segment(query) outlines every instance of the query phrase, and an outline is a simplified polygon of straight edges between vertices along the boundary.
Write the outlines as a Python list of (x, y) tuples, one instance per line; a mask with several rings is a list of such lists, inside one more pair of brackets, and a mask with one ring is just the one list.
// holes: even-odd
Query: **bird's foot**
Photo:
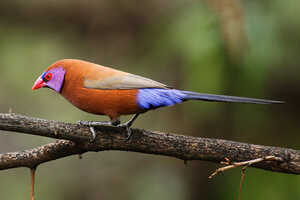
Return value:
[(104, 122), (98, 121), (80, 121), (82, 120), (78, 121), (78, 124), (81, 125), (87, 126), (91, 126), (95, 127), (96, 126), (111, 125), (111, 122), (109, 121), (102, 121)]
[(127, 122), (122, 124), (117, 125), (117, 127), (126, 128), (127, 134), (125, 139), (128, 141), (130, 138), (132, 134), (132, 132), (130, 128), (130, 127)]
[(93, 142), (95, 140), (96, 136), (96, 132), (94, 128), (98, 126), (104, 126), (102, 125), (110, 126), (114, 126), (124, 128), (126, 128), (127, 133), (126, 140), (129, 140), (132, 134), (132, 132), (130, 128), (131, 127), (133, 123), (139, 115), (140, 114), (135, 114), (130, 120), (126, 122), (121, 124), (119, 118), (115, 120), (109, 121), (100, 122), (96, 121), (78, 121), (78, 123), (79, 125), (88, 126), (92, 134), (92, 138), (91, 142)]
[(136, 120), (139, 115), (140, 114), (135, 114), (130, 120), (124, 123), (117, 125), (119, 127), (126, 128), (127, 134), (126, 139), (127, 141), (131, 138), (132, 132), (130, 128), (135, 120)]
[(79, 126), (80, 125), (87, 126), (89, 127), (91, 134), (92, 132), (92, 137), (91, 142), (93, 142), (95, 140), (96, 136), (96, 132), (94, 128), (94, 127), (106, 125), (111, 125), (111, 122), (107, 121), (102, 122), (92, 121), (78, 121)]

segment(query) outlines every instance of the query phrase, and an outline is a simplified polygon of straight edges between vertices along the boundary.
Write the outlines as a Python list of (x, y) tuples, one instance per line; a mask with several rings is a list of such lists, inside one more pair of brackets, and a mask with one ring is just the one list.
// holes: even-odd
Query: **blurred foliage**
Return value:
[[(165, 108), (145, 114), (135, 122), (135, 127), (199, 136), (222, 138), (244, 142), (287, 147), (299, 149), (300, 92), (299, 65), (300, 39), (299, 2), (291, 0), (253, 1), (230, 0), (231, 4), (222, 4), (217, 1), (174, 0), (130, 1), (110, 1), (50, 0), (38, 1), (2, 0), (0, 6), (0, 109), (4, 113), (11, 108), (13, 112), (44, 118), (72, 122), (82, 119), (89, 120), (105, 120), (106, 118), (83, 113), (50, 90), (31, 91), (32, 84), (46, 67), (57, 60), (64, 58), (75, 58), (82, 59), (152, 78), (177, 88), (202, 92), (285, 100), (287, 104), (266, 106), (237, 104), (222, 104), (202, 102), (190, 102), (170, 108)], [(37, 169), (36, 199), (182, 199), (237, 199), (239, 188), (240, 170), (233, 170), (208, 181), (207, 177), (218, 165), (206, 162), (194, 161), (185, 166), (183, 162), (170, 158), (126, 152), (102, 152), (85, 154), (81, 161), (75, 156), (44, 164)], [(300, 199), (300, 178), (296, 176), (269, 172), (248, 168), (241, 199)], [(10, 169), (0, 172), (1, 199), (29, 199), (29, 169)], [(6, 132), (0, 135), (0, 152), (23, 150), (52, 141), (51, 139)], [(238, 33), (245, 41), (238, 42)]]

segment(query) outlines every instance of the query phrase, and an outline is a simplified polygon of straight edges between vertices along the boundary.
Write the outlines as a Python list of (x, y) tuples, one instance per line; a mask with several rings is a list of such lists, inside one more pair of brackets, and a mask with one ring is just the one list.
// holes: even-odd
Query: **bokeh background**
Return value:
[[(286, 147), (299, 149), (300, 133), (300, 92), (299, 64), (300, 60), (300, 1), (288, 0), (254, 0), (250, 1), (232, 0), (221, 1), (215, 0), (198, 1), (194, 0), (149, 0), (145, 1), (131, 0), (98, 0), (91, 1), (69, 0), (45, 0), (41, 1), (29, 0), (1, 0), (0, 8), (0, 112), (12, 112), (43, 118), (71, 122), (79, 120), (106, 120), (106, 118), (85, 113), (75, 108), (54, 92), (46, 89), (32, 92), (31, 88), (33, 83), (46, 67), (57, 60), (65, 58), (74, 58), (86, 60), (151, 78), (181, 89), (210, 93), (266, 98), (286, 101), (286, 105), (259, 105), (229, 104), (202, 102), (189, 102), (170, 108), (166, 108), (146, 113), (135, 122), (135, 127), (203, 137), (221, 138), (243, 142)], [(240, 170), (234, 169), (209, 180), (208, 176), (220, 165), (201, 161), (192, 161), (185, 165), (182, 161), (172, 158), (128, 152), (109, 151), (84, 154), (81, 160), (74, 156), (43, 164), (37, 169), (36, 192), (36, 199), (50, 200), (71, 199), (136, 199), (140, 200), (157, 199), (169, 200), (224, 199), (237, 199), (239, 190)], [(275, 173), (251, 168), (247, 170), (241, 199), (300, 199), (300, 176)], [(0, 195), (2, 200), (11, 199), (18, 200), (29, 199), (30, 174), (28, 169), (21, 168), (0, 171)], [(19, 151), (51, 142), (51, 139), (8, 132), (0, 132), (0, 152)]]

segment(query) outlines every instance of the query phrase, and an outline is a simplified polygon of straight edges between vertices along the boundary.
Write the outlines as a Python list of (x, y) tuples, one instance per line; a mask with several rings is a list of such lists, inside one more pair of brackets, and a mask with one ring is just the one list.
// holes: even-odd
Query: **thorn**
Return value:
[(220, 163), (227, 165), (227, 166), (220, 168), (219, 168), (213, 173), (209, 176), (210, 179), (214, 177), (216, 175), (221, 172), (223, 172), (227, 170), (239, 167), (243, 167), (242, 169), (243, 173), (246, 169), (248, 167), (252, 165), (263, 161), (274, 160), (278, 161), (282, 160), (282, 158), (273, 156), (265, 156), (267, 157), (259, 158), (258, 158), (251, 160), (239, 162), (232, 162), (227, 158), (225, 158), (225, 162), (223, 161)]
[(238, 200), (241, 200), (242, 187), (244, 182), (245, 176), (245, 170), (247, 169), (248, 165), (247, 165), (243, 167), (242, 167), (241, 171), (241, 175), (240, 186)]
[(35, 199), (34, 193), (35, 179), (35, 174), (37, 166), (30, 168), (31, 176), (31, 188), (30, 199), (33, 200)]

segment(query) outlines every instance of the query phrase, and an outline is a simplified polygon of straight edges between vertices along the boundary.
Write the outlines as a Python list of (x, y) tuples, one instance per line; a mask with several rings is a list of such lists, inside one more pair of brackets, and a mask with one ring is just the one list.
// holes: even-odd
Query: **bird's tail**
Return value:
[(230, 96), (201, 93), (171, 89), (149, 88), (139, 89), (137, 97), (138, 104), (140, 108), (144, 110), (155, 109), (159, 107), (170, 106), (181, 103), (188, 100), (201, 100), (205, 101), (224, 102), (237, 102), (242, 103), (265, 104), (273, 104), (284, 103), (283, 101), (279, 101), (260, 99), (241, 97)]
[(224, 102), (234, 102), (243, 103), (262, 104), (276, 104), (285, 103), (282, 101), (271, 100), (261, 99), (252, 98), (242, 97), (231, 96), (221, 95), (217, 95), (211, 94), (201, 93), (186, 91), (180, 91), (187, 96), (184, 97), (184, 100), (201, 100), (205, 101)]

